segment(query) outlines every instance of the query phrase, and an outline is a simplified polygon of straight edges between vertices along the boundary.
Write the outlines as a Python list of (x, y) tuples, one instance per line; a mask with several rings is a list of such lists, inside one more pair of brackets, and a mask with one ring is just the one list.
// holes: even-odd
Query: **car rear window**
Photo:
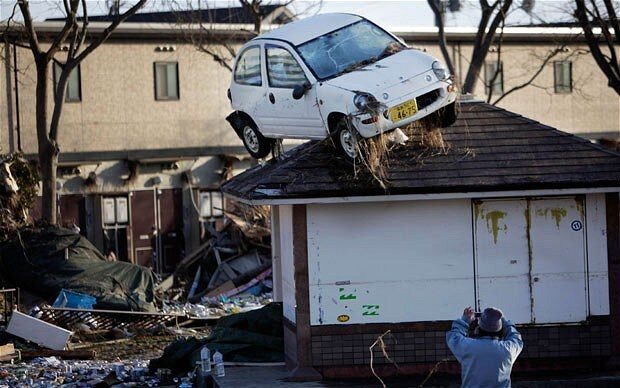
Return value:
[(237, 62), (234, 74), (234, 79), (236, 83), (245, 85), (262, 86), (260, 51), (260, 46), (254, 46), (246, 49), (240, 56)]

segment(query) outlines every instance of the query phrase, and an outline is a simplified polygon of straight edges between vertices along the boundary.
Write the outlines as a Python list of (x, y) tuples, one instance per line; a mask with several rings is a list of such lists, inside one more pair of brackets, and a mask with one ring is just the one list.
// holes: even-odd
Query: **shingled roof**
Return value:
[[(226, 7), (224, 8), (214, 8), (191, 10), (165, 11), (157, 12), (140, 12), (133, 15), (128, 18), (124, 23), (195, 23), (199, 22), (214, 23), (245, 24), (254, 24), (254, 18), (250, 11), (244, 7)], [(263, 17), (267, 16), (278, 9), (283, 6), (277, 4), (267, 4), (259, 7)], [(95, 15), (87, 17), (90, 22), (100, 21), (111, 22), (116, 19), (116, 15)], [(289, 15), (284, 15), (284, 19), (273, 21), (277, 24), (287, 22), (291, 20)], [(50, 18), (45, 20), (52, 21), (65, 21), (64, 17), (59, 18)]]
[(614, 187), (620, 186), (620, 154), (603, 148), (584, 139), (555, 129), (509, 111), (481, 102), (462, 102), (458, 122), (443, 130), (444, 138), (451, 147), (448, 152), (437, 155), (410, 143), (392, 150), (389, 161), (387, 190), (364, 171), (354, 174), (352, 165), (341, 160), (327, 141), (306, 143), (290, 151), (279, 161), (272, 160), (261, 166), (257, 166), (233, 178), (222, 186), (223, 192), (245, 202), (258, 203), (268, 202), (278, 203), (278, 200), (379, 195), (448, 193), (548, 189)]

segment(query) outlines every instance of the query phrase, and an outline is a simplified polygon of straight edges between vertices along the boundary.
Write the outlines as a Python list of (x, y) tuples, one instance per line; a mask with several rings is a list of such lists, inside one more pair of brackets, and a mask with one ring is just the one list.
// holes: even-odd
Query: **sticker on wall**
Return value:
[(348, 315), (344, 314), (337, 316), (337, 320), (342, 323), (349, 321), (350, 317)]
[(571, 224), (571, 227), (573, 231), (580, 231), (583, 227), (583, 226), (582, 222), (578, 220), (574, 220)]
[(354, 300), (356, 299), (356, 295), (352, 293), (345, 293), (345, 289), (343, 288), (339, 288), (339, 299), (342, 300)]
[(362, 305), (362, 316), (378, 316), (379, 314), (379, 305)]

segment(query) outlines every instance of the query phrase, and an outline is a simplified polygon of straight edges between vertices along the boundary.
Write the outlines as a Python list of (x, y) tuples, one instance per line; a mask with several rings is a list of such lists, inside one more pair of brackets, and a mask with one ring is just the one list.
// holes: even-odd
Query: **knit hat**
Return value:
[(502, 328), (502, 323), (501, 319), (503, 315), (502, 311), (498, 309), (490, 307), (484, 310), (479, 319), (479, 327), (486, 332), (491, 333), (499, 332)]

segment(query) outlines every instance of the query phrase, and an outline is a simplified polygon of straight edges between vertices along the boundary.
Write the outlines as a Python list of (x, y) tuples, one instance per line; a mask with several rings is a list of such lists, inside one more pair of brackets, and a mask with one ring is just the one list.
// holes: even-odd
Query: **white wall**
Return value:
[[(476, 306), (474, 271), (474, 251), (473, 218), (476, 210), (469, 199), (340, 204), (307, 205), (308, 247), (311, 325), (355, 323), (409, 322), (435, 320), (449, 320), (458, 317), (465, 306)], [(587, 298), (587, 315), (609, 315), (605, 205), (605, 194), (588, 194), (585, 201), (585, 209), (572, 209), (585, 214), (585, 239), (586, 274), (582, 273), (582, 283), (587, 278), (586, 290), (581, 286), (583, 298)], [(518, 304), (515, 293), (509, 289), (491, 288), (499, 293), (500, 306), (509, 314), (512, 304)], [(290, 208), (281, 210), (281, 236), (292, 235), (292, 225), (286, 227), (284, 219), (293, 220)], [(538, 249), (539, 266), (557, 259), (551, 252)], [(524, 229), (520, 232), (527, 239), (525, 221), (521, 227), (500, 228), (498, 239), (506, 239), (508, 230)], [(543, 223), (536, 216), (531, 221), (542, 224), (533, 227), (537, 240), (544, 239)], [(510, 258), (510, 263), (528, 260), (526, 248), (524, 258)], [(530, 273), (526, 268), (525, 277), (540, 277), (546, 274)], [(539, 305), (553, 294), (538, 295)], [(285, 291), (285, 312), (287, 296), (294, 299), (293, 291)], [(511, 276), (507, 273), (494, 275), (496, 280)], [(524, 218), (524, 212), (517, 209), (514, 216)], [(283, 243), (283, 274), (286, 262)], [(565, 221), (577, 217), (568, 213)], [(540, 320), (557, 321), (554, 316)], [(538, 199), (532, 199), (533, 203), (543, 202)], [(290, 287), (294, 286), (294, 281), (289, 281)]]
[(338, 317), (351, 323), (399, 322), (454, 319), (460, 315), (464, 306), (474, 305), (473, 256), (470, 201), (466, 199), (455, 200), (313, 205), (307, 207), (311, 325), (339, 323)]
[(294, 323), (296, 322), (296, 318), (295, 311), (296, 307), (295, 290), (293, 249), (293, 240), (292, 205), (281, 205), (277, 207), (279, 212), (279, 234), (281, 262), (281, 269), (282, 279), (281, 284), (283, 296), (283, 313), (285, 318)]
[(586, 196), (586, 212), (587, 226), (586, 224), (589, 289), (589, 307), (591, 315), (607, 315), (610, 313), (609, 304), (609, 294), (608, 271), (607, 248), (606, 217), (605, 194), (591, 194)]

